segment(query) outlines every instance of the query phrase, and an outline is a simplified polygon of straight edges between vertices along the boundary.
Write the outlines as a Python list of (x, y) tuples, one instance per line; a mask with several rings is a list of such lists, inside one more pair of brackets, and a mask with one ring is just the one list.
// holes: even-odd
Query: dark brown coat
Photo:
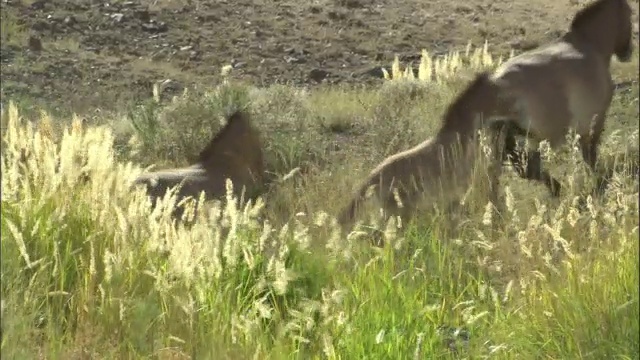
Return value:
[(594, 171), (597, 157), (597, 152), (607, 112), (610, 106), (614, 89), (610, 68), (611, 56), (616, 56), (619, 61), (629, 62), (633, 53), (631, 11), (627, 0), (597, 0), (579, 11), (574, 17), (567, 32), (556, 41), (513, 58), (501, 65), (491, 78), (501, 89), (502, 96), (505, 100), (499, 112), (503, 121), (491, 126), (495, 129), (503, 130), (506, 134), (504, 143), (496, 146), (496, 151), (509, 155), (521, 177), (545, 182), (554, 196), (559, 194), (559, 183), (543, 170), (540, 163), (540, 153), (536, 151), (529, 152), (529, 163), (524, 165), (515, 146), (515, 136), (526, 136), (535, 141), (547, 140), (555, 150), (565, 143), (569, 129), (573, 128), (580, 137), (583, 159)]
[(221, 131), (214, 137), (198, 156), (198, 161), (189, 167), (164, 170), (143, 174), (134, 181), (134, 185), (142, 184), (146, 185), (148, 193), (154, 202), (156, 198), (163, 197), (168, 189), (180, 185), (178, 192), (178, 201), (189, 196), (197, 199), (203, 191), (207, 200), (223, 197), (226, 193), (226, 178), (231, 179), (235, 195), (239, 197), (244, 194), (246, 198), (252, 198), (261, 191), (264, 181), (264, 165), (262, 145), (258, 131), (252, 127), (249, 115), (242, 111), (237, 111), (228, 117), (227, 123)]

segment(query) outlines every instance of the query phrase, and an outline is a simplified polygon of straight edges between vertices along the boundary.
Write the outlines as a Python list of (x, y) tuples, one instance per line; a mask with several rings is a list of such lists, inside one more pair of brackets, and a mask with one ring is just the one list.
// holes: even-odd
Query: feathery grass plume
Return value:
[[(46, 293), (64, 293), (76, 300), (46, 308), (54, 327), (62, 324), (95, 321), (92, 326), (115, 327), (121, 336), (137, 336), (122, 327), (137, 316), (130, 303), (115, 300), (126, 294), (134, 296), (140, 292), (150, 292), (155, 300), (145, 305), (152, 308), (180, 304), (180, 311), (166, 309), (156, 328), (169, 332), (181, 323), (184, 313), (190, 317), (196, 313), (195, 298), (217, 307), (216, 301), (236, 297), (238, 306), (260, 294), (270, 302), (305, 294), (305, 283), (296, 283), (300, 277), (290, 267), (290, 259), (309, 245), (305, 229), (299, 228), (295, 237), (282, 242), (273, 242), (276, 251), (269, 255), (265, 245), (275, 235), (268, 225), (263, 228), (257, 219), (261, 214), (264, 202), (249, 203), (240, 208), (229, 183), (225, 206), (214, 205), (195, 220), (195, 224), (188, 229), (172, 220), (171, 211), (176, 204), (176, 191), (169, 191), (154, 209), (142, 191), (130, 191), (129, 183), (142, 171), (138, 166), (116, 162), (113, 150), (113, 136), (107, 127), (83, 128), (77, 117), (55, 142), (50, 138), (46, 129), (35, 128), (19, 117), (16, 106), (11, 102), (7, 130), (3, 137), (2, 163), (4, 172), (2, 179), (3, 205), (3, 255), (17, 254), (14, 276), (21, 277), (21, 269), (27, 269), (34, 274), (30, 281)], [(227, 293), (224, 298), (204, 296), (194, 297), (183, 289), (206, 289)], [(42, 300), (34, 293), (26, 302), (35, 305)], [(89, 309), (89, 317), (74, 315), (83, 308)], [(267, 281), (268, 288), (261, 290), (260, 278)], [(290, 241), (302, 250), (294, 250), (286, 244)], [(202, 198), (189, 206), (202, 207)], [(264, 307), (258, 302), (248, 301), (252, 306)], [(243, 311), (241, 305), (229, 315)], [(308, 266), (303, 262), (293, 266)], [(54, 271), (42, 271), (50, 266)], [(80, 182), (82, 173), (87, 178)], [(236, 287), (243, 283), (244, 290)], [(269, 268), (269, 258), (274, 267)]]
[[(416, 77), (410, 64), (403, 71), (398, 56), (395, 57), (391, 67), (391, 73), (382, 67), (383, 76), (386, 80), (395, 81), (407, 80), (410, 81), (417, 80), (428, 83), (433, 82), (441, 84), (458, 76), (461, 71), (480, 71), (489, 68), (494, 68), (502, 64), (503, 59), (494, 60), (488, 48), (488, 42), (486, 40), (482, 47), (473, 49), (471, 43), (469, 42), (464, 52), (458, 51), (451, 51), (439, 57), (433, 57), (424, 48), (421, 52), (421, 58), (418, 67), (418, 76)], [(513, 51), (507, 59), (514, 56)]]

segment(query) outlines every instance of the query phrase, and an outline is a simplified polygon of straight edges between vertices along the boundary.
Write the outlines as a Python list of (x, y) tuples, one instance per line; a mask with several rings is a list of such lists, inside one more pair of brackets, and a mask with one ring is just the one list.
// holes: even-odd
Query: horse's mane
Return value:
[(470, 112), (476, 111), (476, 109), (470, 109), (468, 106), (470, 102), (478, 102), (475, 98), (479, 95), (478, 92), (484, 88), (488, 88), (487, 85), (491, 84), (491, 71), (483, 71), (476, 74), (475, 78), (467, 85), (449, 105), (446, 110), (443, 118), (442, 129), (446, 128), (449, 129), (459, 127), (468, 123), (468, 118), (466, 115)]
[[(224, 127), (219, 131), (199, 154), (197, 159), (200, 163), (205, 162), (213, 155), (218, 145), (223, 142), (226, 141), (229, 136), (240, 136), (245, 133), (252, 131), (248, 113), (243, 110), (237, 110), (227, 117), (227, 121)], [(241, 146), (244, 145), (233, 140), (230, 142), (235, 145)]]
[(595, 16), (601, 12), (605, 6), (614, 1), (620, 1), (618, 0), (597, 0), (577, 11), (570, 25), (570, 30), (574, 31), (577, 30), (587, 23)]

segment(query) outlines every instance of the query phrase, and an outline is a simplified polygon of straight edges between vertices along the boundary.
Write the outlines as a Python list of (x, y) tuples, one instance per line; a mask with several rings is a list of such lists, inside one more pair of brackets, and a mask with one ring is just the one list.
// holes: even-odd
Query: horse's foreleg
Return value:
[(604, 126), (605, 115), (602, 113), (595, 116), (594, 117), (591, 124), (589, 135), (585, 137), (580, 137), (579, 144), (581, 148), (583, 159), (594, 172), (597, 159), (597, 152), (599, 147)]
[(558, 197), (560, 194), (561, 186), (559, 182), (554, 178), (550, 175), (548, 171), (543, 169), (541, 155), (540, 151), (527, 151), (527, 162), (525, 172), (526, 172), (525, 177), (531, 179), (543, 182), (549, 190), (553, 197)]
[(505, 148), (517, 173), (521, 178), (543, 182), (550, 192), (553, 197), (558, 197), (560, 194), (561, 186), (559, 182), (550, 175), (548, 171), (543, 169), (541, 155), (540, 151), (524, 151), (517, 149), (516, 139), (514, 134), (508, 134), (505, 139)]
[(510, 135), (506, 124), (497, 124), (490, 128), (491, 140), (491, 152), (492, 152), (487, 170), (487, 174), (489, 179), (489, 200), (500, 214), (503, 212), (504, 208), (499, 196), (500, 182), (500, 177), (502, 173), (503, 162), (508, 158), (506, 156), (505, 137)]
[[(581, 137), (579, 140), (579, 146), (580, 144), (583, 159), (590, 168), (593, 173), (597, 175), (596, 165), (598, 154), (598, 149), (600, 144), (602, 133), (604, 129), (605, 115), (603, 112), (593, 117), (589, 135), (585, 137)], [(597, 176), (595, 192), (601, 193), (608, 184), (608, 180), (606, 176)]]

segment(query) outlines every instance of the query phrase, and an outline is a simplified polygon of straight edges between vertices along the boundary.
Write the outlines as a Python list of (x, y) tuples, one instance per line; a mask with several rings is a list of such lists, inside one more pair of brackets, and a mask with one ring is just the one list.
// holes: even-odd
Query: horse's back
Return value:
[(526, 130), (530, 129), (537, 137), (548, 139), (554, 146), (564, 141), (564, 136), (568, 127), (574, 127), (579, 132), (587, 131), (593, 115), (602, 111), (608, 105), (608, 94), (611, 84), (611, 79), (606, 63), (599, 57), (585, 49), (581, 49), (568, 42), (558, 41), (545, 47), (522, 54), (507, 61), (494, 72), (493, 80), (502, 87), (511, 98), (519, 126)]
[(562, 41), (557, 41), (546, 46), (519, 55), (510, 59), (497, 68), (492, 75), (492, 79), (503, 86), (518, 92), (536, 91), (538, 87), (542, 87), (546, 84), (553, 84), (556, 90), (558, 85), (564, 87), (573, 82), (583, 83), (588, 82), (593, 86), (601, 87), (608, 84), (609, 75), (608, 63), (587, 48), (579, 48), (570, 43)]
[(167, 190), (181, 184), (178, 194), (180, 198), (188, 196), (198, 197), (200, 192), (204, 191), (208, 197), (215, 197), (223, 195), (225, 190), (223, 182), (211, 177), (206, 170), (196, 165), (191, 167), (164, 170), (160, 171), (143, 174), (136, 179), (135, 184), (142, 184), (146, 185), (149, 195), (155, 198), (164, 196)]

